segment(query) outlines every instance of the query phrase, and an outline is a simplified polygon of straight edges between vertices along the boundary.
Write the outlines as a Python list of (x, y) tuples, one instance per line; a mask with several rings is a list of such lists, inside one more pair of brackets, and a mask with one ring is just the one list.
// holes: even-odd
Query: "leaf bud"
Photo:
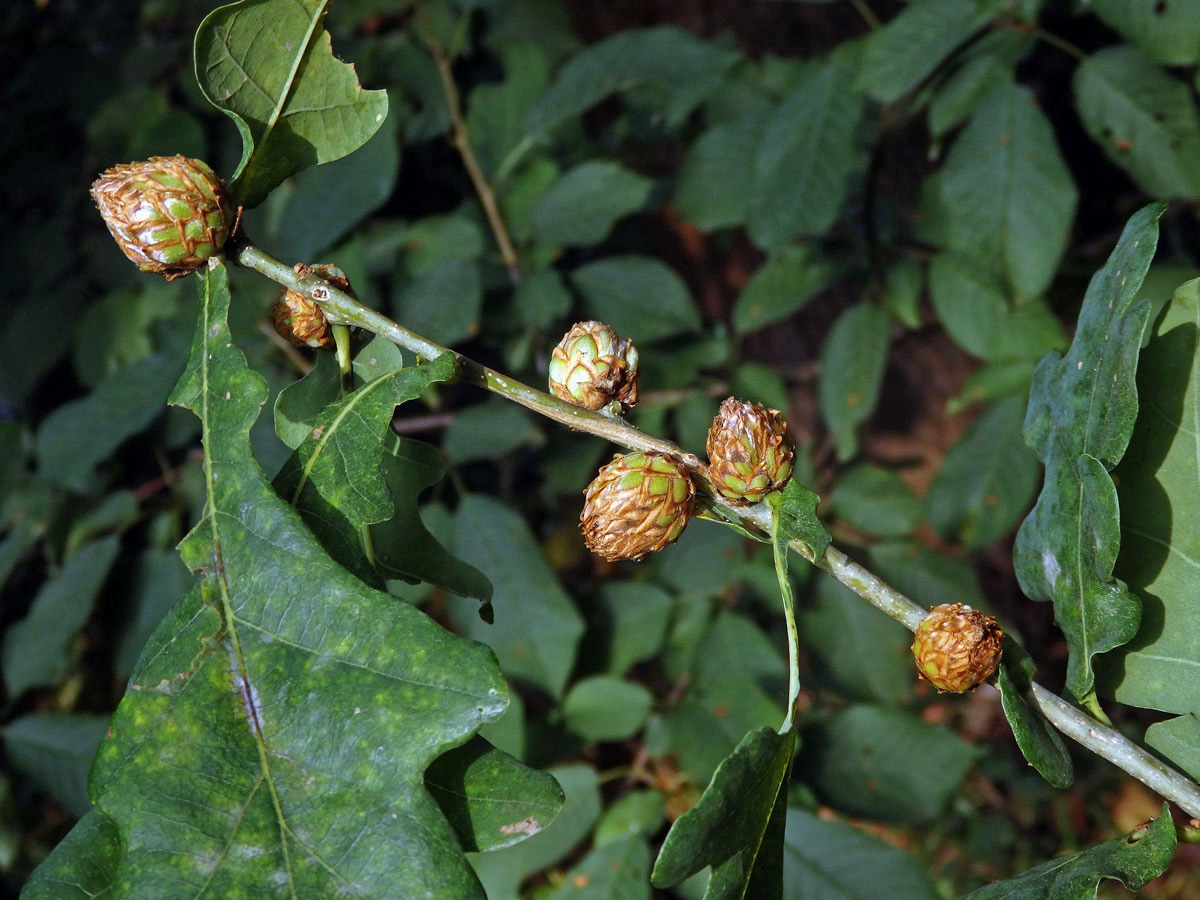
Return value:
[(591, 551), (609, 561), (624, 559), (639, 560), (673, 542), (679, 537), (692, 513), (695, 496), (694, 484), (684, 464), (672, 455), (649, 451), (615, 455), (613, 460), (601, 468), (585, 491), (585, 503), (581, 516), (581, 528), (586, 544)]
[(993, 676), (1001, 661), (1003, 633), (995, 619), (960, 603), (935, 606), (917, 628), (912, 649), (919, 673), (941, 692), (965, 692)]
[(125, 255), (143, 271), (163, 275), (169, 280), (193, 273), (222, 249), (235, 224), (233, 205), (224, 183), (205, 162), (178, 155), (172, 157), (153, 157), (147, 161), (121, 164), (107, 170), (92, 185), (91, 194), (111, 234)]
[(615, 401), (619, 403), (622, 411), (627, 411), (637, 404), (638, 353), (631, 341), (621, 339), (608, 325), (595, 321), (585, 321), (574, 325), (553, 350), (549, 366), (549, 387), (555, 395), (566, 402), (594, 410), (600, 409)]

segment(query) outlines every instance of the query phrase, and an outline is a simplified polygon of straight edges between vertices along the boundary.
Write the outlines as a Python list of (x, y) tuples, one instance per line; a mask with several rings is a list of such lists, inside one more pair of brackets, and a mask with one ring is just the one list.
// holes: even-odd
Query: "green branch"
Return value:
[[(772, 531), (771, 509), (763, 502), (735, 508), (724, 503), (711, 485), (702, 461), (671, 442), (650, 436), (619, 419), (573, 406), (479, 364), (400, 325), (312, 274), (302, 275), (240, 238), (226, 248), (230, 260), (315, 300), (332, 323), (357, 326), (384, 337), (427, 360), (454, 352), (458, 381), (467, 381), (576, 430), (593, 434), (630, 449), (671, 453), (685, 462), (710, 505), (717, 507), (724, 518), (767, 541)], [(1036, 683), (1031, 696), (1056, 729), (1118, 767), (1194, 817), (1200, 817), (1200, 785), (1147, 752), (1131, 740)], [(913, 632), (928, 611), (832, 546), (828, 547), (819, 559), (813, 559), (811, 549), (796, 540), (789, 547)]]

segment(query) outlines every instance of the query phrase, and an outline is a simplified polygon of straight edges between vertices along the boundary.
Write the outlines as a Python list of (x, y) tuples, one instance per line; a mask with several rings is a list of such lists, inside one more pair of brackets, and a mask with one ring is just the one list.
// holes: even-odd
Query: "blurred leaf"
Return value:
[(552, 269), (547, 269), (535, 273), (523, 279), (516, 287), (513, 301), (522, 322), (529, 327), (543, 329), (550, 329), (569, 312), (572, 301), (571, 295), (566, 288), (560, 273)]
[(722, 761), (751, 730), (782, 721), (787, 668), (779, 646), (748, 620), (732, 613), (720, 613), (705, 632), (696, 649), (684, 699), (651, 718), (645, 737), (646, 748), (656, 755), (674, 753), (691, 783), (704, 784)]
[(864, 462), (851, 468), (841, 474), (830, 497), (831, 511), (852, 527), (865, 533), (887, 538), (905, 537), (915, 528), (922, 515), (921, 503), (908, 486), (894, 471)]
[[(120, 872), (133, 891), (158, 893), (234, 884), (274, 891), (287, 884), (299, 896), (326, 896), (351, 883), (378, 897), (405, 897), (433, 887), (462, 897), (479, 896), (449, 826), (423, 787), (422, 774), (435, 757), (468, 738), (484, 720), (498, 717), (506, 704), (504, 684), (488, 651), (450, 635), (414, 608), (367, 588), (326, 556), (289, 506), (277, 497), (252, 457), (247, 435), (268, 393), (262, 378), (248, 369), (225, 324), (230, 299), (223, 266), (197, 275), (202, 302), (189, 365), (171, 399), (200, 414), (206, 451), (206, 515), (180, 546), (186, 564), (204, 575), (156, 632), (96, 758), (90, 786), (94, 802), (117, 823), (123, 837)], [(313, 741), (316, 721), (322, 722), (321, 740)]]
[(954, 253), (941, 253), (931, 262), (929, 273), (930, 300), (936, 314), (955, 342), (972, 354), (989, 360), (1036, 359), (1051, 349), (1058, 349), (1065, 344), (1061, 324), (1043, 300), (1033, 299), (1013, 307), (991, 273), (967, 258)]
[(651, 894), (648, 878), (650, 867), (650, 850), (643, 838), (630, 837), (596, 847), (576, 866), (571, 869), (558, 887), (546, 895), (545, 900), (650, 900)]
[(3, 727), (2, 733), (7, 754), (15, 766), (65, 807), (74, 816), (81, 817), (89, 811), (92, 805), (87, 793), (87, 777), (96, 749), (108, 726), (108, 717), (70, 713), (33, 713), (12, 721)]
[(797, 619), (803, 646), (816, 657), (838, 687), (861, 699), (892, 705), (901, 704), (913, 698), (913, 665), (909, 647), (912, 637), (905, 627), (870, 605), (829, 576), (820, 575), (814, 597), (798, 606)]
[(990, 18), (990, 14), (972, 0), (923, 0), (911, 4), (885, 26), (872, 32), (866, 40), (856, 87), (866, 91), (872, 98), (884, 103), (891, 103), (917, 87), (937, 66)]
[(392, 496), (395, 514), (385, 522), (371, 526), (371, 538), (375, 548), (375, 565), (386, 578), (401, 578), (407, 581), (422, 580), (463, 596), (487, 602), (492, 598), (492, 586), (483, 573), (449, 553), (426, 527), (417, 509), (417, 498), (424, 489), (437, 483), (445, 473), (442, 457), (435, 446), (390, 434), (384, 444), (383, 477)]
[(785, 896), (837, 900), (876, 900), (882, 896), (893, 900), (937, 900), (941, 896), (930, 877), (916, 860), (904, 851), (889, 845), (844, 822), (826, 820), (799, 809), (788, 809), (783, 865)]
[[(730, 756), (720, 764), (696, 806), (675, 821), (661, 848), (651, 879), (653, 885), (662, 889), (676, 884), (708, 866), (713, 868), (705, 900), (739, 899), (747, 894), (747, 883), (757, 877), (759, 890), (750, 896), (765, 897), (781, 895), (781, 875), (777, 872), (779, 848), (763, 842), (775, 809), (786, 794), (787, 777), (795, 747), (795, 732), (780, 734), (767, 726), (747, 733)], [(762, 863), (773, 871), (755, 872), (761, 853)]]
[(1200, 126), (1189, 88), (1129, 45), (1102, 49), (1077, 66), (1073, 80), (1076, 107), (1085, 129), (1114, 163), (1126, 170), (1147, 193), (1156, 198), (1193, 197), (1200, 194)]
[(450, 260), (437, 265), (427, 272), (398, 287), (392, 298), (393, 315), (404, 326), (444, 345), (452, 345), (478, 333), (483, 291), (482, 281), (478, 263), (472, 260)]
[(380, 335), (374, 335), (357, 352), (352, 361), (352, 371), (359, 385), (372, 382), (379, 378), (389, 375), (404, 367), (404, 357), (399, 347), (388, 339)]
[(577, 644), (584, 630), (584, 622), (568, 595), (564, 592), (522, 517), (496, 500), (480, 495), (467, 495), (459, 505), (455, 519), (455, 553), (479, 569), (492, 581), (495, 623), (488, 626), (479, 620), (475, 603), (451, 598), (449, 611), (452, 621), (462, 634), (488, 644), (494, 650), (506, 675), (536, 685), (556, 697), (560, 697), (575, 660)]
[(948, 451), (926, 497), (926, 514), (930, 523), (944, 539), (956, 541), (971, 549), (981, 548), (1007, 534), (1031, 501), (1037, 486), (1038, 469), (1036, 456), (1023, 443), (1022, 432), (1025, 405), (1022, 397), (1012, 396), (998, 401), (974, 422), (963, 438)]
[(361, 573), (369, 564), (363, 554), (360, 528), (392, 518), (395, 506), (384, 477), (382, 462), (385, 442), (391, 434), (390, 423), (396, 407), (423, 394), (432, 384), (450, 379), (456, 370), (453, 355), (446, 353), (429, 363), (400, 369), (366, 384), (320, 412), (311, 433), (288, 459), (272, 483), (279, 495), (297, 509), (310, 529), (332, 557), (352, 571)]
[(633, 664), (655, 657), (662, 649), (672, 608), (672, 598), (660, 588), (646, 582), (622, 581), (609, 581), (604, 585), (597, 604), (604, 610), (607, 628), (608, 663), (607, 670), (612, 675), (623, 675)]
[(572, 732), (588, 742), (623, 740), (633, 736), (644, 724), (653, 704), (653, 695), (642, 685), (614, 677), (601, 675), (583, 679), (575, 683), (565, 697), (561, 709), (565, 725)]
[(720, 122), (708, 128), (690, 146), (678, 172), (673, 199), (679, 217), (705, 232), (743, 224), (746, 218), (755, 176), (755, 165), (770, 112), (769, 107), (757, 107), (734, 120)]
[(923, 544), (913, 541), (897, 541), (870, 546), (868, 556), (871, 569), (898, 590), (926, 606), (958, 602), (987, 610), (988, 604), (979, 586), (974, 567), (966, 560), (935, 551)]
[(326, 352), (316, 354), (314, 367), (301, 378), (279, 392), (273, 410), (273, 417), (276, 434), (283, 443), (294, 450), (310, 437), (320, 412), (340, 398), (341, 394), (339, 369), (335, 354)]
[(805, 306), (812, 297), (826, 288), (839, 273), (839, 267), (830, 260), (813, 253), (808, 246), (788, 246), (781, 249), (758, 270), (739, 296), (732, 313), (733, 329), (740, 334), (746, 334), (790, 316)]
[(919, 263), (909, 259), (901, 259), (888, 266), (885, 274), (883, 303), (886, 309), (896, 320), (909, 329), (918, 329), (922, 323), (919, 303), (924, 283), (924, 273)]
[[(1052, 127), (1029, 90), (1010, 84), (1001, 84), (990, 93), (955, 142), (945, 162), (941, 184), (942, 199), (949, 216), (949, 247), (985, 264), (1000, 266), (1020, 301), (1035, 299), (1049, 286), (1063, 254), (1076, 207), (1077, 189), (1056, 144)], [(939, 8), (941, 4), (922, 4)]]
[(91, 540), (109, 533), (121, 534), (141, 517), (137, 496), (131, 491), (124, 490), (114, 492), (104, 497), (96, 505), (77, 509), (77, 516), (71, 524), (63, 543), (62, 558), (69, 558), (85, 544)]
[(1151, 824), (1140, 826), (1127, 836), (1042, 864), (1014, 878), (982, 887), (965, 896), (961, 900), (1092, 900), (1097, 894), (1099, 882), (1104, 879), (1118, 880), (1131, 890), (1136, 890), (1165, 871), (1176, 850), (1176, 835), (1168, 804), (1164, 803), (1160, 814)]
[(39, 474), (65, 487), (78, 492), (92, 492), (96, 489), (94, 467), (109, 456), (131, 436), (143, 430), (161, 414), (173, 379), (179, 371), (178, 361), (165, 354), (155, 354), (105, 378), (89, 395), (59, 406), (43, 420), (38, 430), (35, 447)]
[(530, 112), (524, 125), (528, 134), (535, 136), (577, 116), (610, 94), (649, 85), (661, 100), (661, 106), (668, 128), (680, 124), (694, 107), (719, 83), (739, 56), (735, 51), (719, 48), (672, 25), (657, 28), (626, 30), (591, 45), (577, 53), (563, 66), (554, 82)]
[(160, 622), (191, 585), (193, 577), (174, 550), (151, 548), (144, 550), (134, 565), (130, 595), (129, 619), (122, 630), (114, 658), (114, 669), (120, 679), (125, 681), (135, 668), (143, 648)]
[(821, 411), (832, 434), (838, 460), (847, 461), (858, 452), (857, 427), (870, 417), (877, 401), (888, 354), (891, 320), (881, 309), (867, 303), (859, 303), (843, 312), (827, 336), (821, 355), (821, 371), (818, 387)]
[(886, 821), (929, 822), (941, 813), (980, 751), (966, 744), (959, 737), (942, 726), (924, 723), (910, 712), (882, 707), (855, 705), (836, 713), (829, 721), (804, 729), (804, 745), (798, 764), (805, 779), (825, 802), (850, 815)]
[(1073, 782), (1073, 767), (1071, 758), (1061, 737), (1039, 708), (1030, 693), (1035, 668), (1032, 658), (1010, 638), (1006, 637), (1003, 653), (1003, 661), (998, 674), (997, 685), (1000, 691), (1003, 709), (1019, 748), (1026, 759), (1050, 785), (1060, 789), (1068, 788)]
[[(639, 790), (635, 789), (623, 795), (606, 808), (594, 831), (594, 843), (598, 847), (637, 836), (651, 837), (661, 828), (665, 817), (665, 808), (663, 794), (656, 790)], [(642, 880), (648, 884), (649, 865), (647, 860), (647, 870)]]
[(720, 596), (737, 578), (736, 564), (744, 552), (745, 540), (730, 530), (712, 523), (693, 520), (676, 543), (653, 555), (650, 562), (658, 579), (677, 594), (710, 598)]
[(472, 89), (468, 98), (466, 121), (472, 146), (484, 175), (494, 180), (509, 153), (519, 145), (524, 135), (524, 121), (534, 103), (545, 89), (549, 75), (549, 60), (541, 47), (529, 41), (528, 34), (522, 34), (511, 41), (495, 42), (493, 46), (505, 73), (503, 82), (479, 84)]
[(1150, 59), (1169, 65), (1187, 65), (1197, 62), (1200, 57), (1200, 6), (1193, 0), (1173, 0), (1169, 3), (1158, 0), (1093, 0), (1089, 8), (1108, 25), (1134, 44)]
[(443, 448), (452, 465), (483, 459), (498, 459), (520, 447), (529, 445), (538, 446), (545, 441), (542, 432), (523, 408), (502, 399), (494, 398), (459, 411), (445, 434)]
[(1033, 372), (1033, 363), (1029, 359), (987, 364), (967, 377), (959, 394), (946, 403), (946, 415), (956, 415), (978, 404), (1017, 395), (1026, 399)]
[(388, 111), (386, 91), (363, 91), (352, 67), (334, 57), (328, 33), (320, 26), (327, 7), (327, 0), (240, 0), (212, 11), (200, 25), (195, 38), (195, 73), (206, 98), (235, 122), (243, 142), (242, 156), (232, 180), (232, 189), (240, 205), (255, 207), (284, 179), (309, 166), (333, 161), (358, 149), (378, 130)]
[(87, 544), (71, 557), (56, 574), (43, 584), (34, 599), (28, 615), (10, 627), (4, 636), (2, 656), (5, 685), (11, 698), (15, 698), (31, 687), (56, 685), (67, 673), (70, 661), (72, 640), (90, 616), (92, 604), (104, 583), (120, 547), (117, 537), (108, 537)]
[(816, 513), (819, 497), (793, 477), (785, 486), (779, 496), (778, 503), (772, 502), (779, 520), (778, 535), (782, 542), (797, 541), (809, 548), (815, 561), (819, 561), (832, 540)]
[[(85, 295), (77, 282), (69, 282), (51, 290), (22, 291), (6, 302), (4, 321), (0, 331), (0, 401), (11, 407), (19, 407), (38, 380), (65, 353), (71, 338), (71, 330), (62, 326), (78, 317)], [(113, 242), (109, 241), (106, 250), (115, 253), (124, 266), (129, 266)], [(38, 340), (30, 340), (30, 335), (38, 335)]]
[(353, 228), (384, 204), (392, 193), (399, 171), (400, 159), (396, 135), (392, 127), (381, 128), (356, 152), (322, 166), (301, 171), (281, 183), (261, 206), (245, 215), (243, 224), (279, 258), (308, 263), (321, 262), (313, 257), (334, 246)]
[(936, 137), (943, 136), (971, 116), (996, 85), (1011, 78), (1010, 69), (1000, 57), (990, 54), (978, 56), (966, 62), (940, 86), (930, 103), (928, 112), (930, 132)]
[(1137, 631), (1142, 608), (1138, 598), (1115, 581), (1112, 574), (1120, 545), (1117, 492), (1108, 472), (1123, 456), (1137, 417), (1138, 401), (1135, 379), (1139, 349), (1150, 306), (1135, 299), (1158, 242), (1157, 222), (1165, 204), (1153, 204), (1133, 215), (1104, 267), (1093, 276), (1079, 316), (1075, 337), (1065, 357), (1049, 353), (1036, 367), (1025, 424), (1026, 440), (1047, 467), (1039, 500), (1019, 530), (1014, 551), (1015, 570), (1023, 592), (1033, 600), (1054, 602), (1056, 622), (1066, 636), (1070, 652), (1066, 686), (1077, 697), (1084, 697), (1093, 687), (1092, 657), (1128, 642)]
[(1147, 729), (1145, 737), (1146, 743), (1194, 778), (1200, 777), (1200, 721), (1195, 714), (1190, 713), (1150, 725)]
[(484, 888), (488, 900), (518, 900), (518, 887), (526, 877), (547, 867), (559, 860), (587, 836), (601, 812), (601, 801), (596, 772), (587, 766), (577, 764), (552, 768), (547, 771), (561, 787), (565, 797), (561, 811), (550, 827), (530, 839), (504, 849), (468, 857)]
[(761, 363), (746, 362), (740, 364), (729, 374), (730, 392), (733, 396), (744, 398), (761, 403), (771, 409), (786, 410), (791, 406), (787, 385), (782, 375), (776, 369)]
[(618, 220), (642, 208), (649, 198), (654, 182), (609, 160), (591, 160), (573, 168), (562, 175), (540, 199), (533, 211), (534, 234), (537, 241), (549, 244), (574, 245), (596, 244), (604, 239)]
[(584, 297), (584, 305), (589, 315), (610, 325), (623, 337), (639, 344), (683, 333), (692, 333), (699, 330), (700, 318), (687, 286), (677, 273), (656, 258), (641, 256), (613, 256), (585, 264), (574, 271), (570, 277)]
[(857, 59), (851, 44), (851, 50), (841, 49), (803, 78), (779, 104), (765, 130), (755, 165), (754, 188), (748, 215), (748, 228), (751, 238), (763, 249), (778, 249), (798, 234), (818, 235), (825, 231), (839, 218), (850, 175), (859, 159), (856, 137), (864, 106), (862, 97), (852, 88)]
[(91, 900), (105, 897), (114, 887), (120, 862), (121, 838), (115, 823), (101, 811), (94, 809), (85, 815), (32, 874), (21, 892), (22, 900)]
[(491, 851), (519, 843), (543, 830), (553, 822), (563, 806), (564, 793), (551, 774), (531, 769), (477, 736), (464, 745), (449, 751), (433, 762), (425, 773), (425, 784), (457, 834), (461, 846), (466, 852)]
[(1194, 672), (1200, 664), (1200, 625), (1195, 616), (1195, 600), (1200, 584), (1196, 562), (1200, 555), (1200, 533), (1194, 513), (1200, 500), (1200, 436), (1195, 428), (1200, 405), (1200, 279), (1179, 286), (1141, 356), (1137, 380), (1139, 412), (1128, 451), (1116, 472), (1120, 502), (1121, 551), (1114, 574), (1140, 598), (1143, 611), (1139, 629), (1131, 642), (1112, 655), (1099, 670), (1100, 687), (1123, 703), (1179, 714), (1200, 712), (1200, 697)]

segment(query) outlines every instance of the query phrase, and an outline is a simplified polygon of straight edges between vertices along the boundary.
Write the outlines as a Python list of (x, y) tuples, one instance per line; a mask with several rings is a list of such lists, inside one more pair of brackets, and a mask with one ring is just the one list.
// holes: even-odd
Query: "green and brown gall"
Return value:
[(995, 619), (961, 603), (935, 606), (917, 628), (912, 650), (920, 675), (942, 692), (962, 692), (978, 686), (994, 674), (1001, 660), (1003, 633)]
[[(329, 323), (319, 305), (309, 297), (299, 292), (285, 288), (271, 307), (269, 314), (273, 327), (279, 335), (295, 345), (320, 348), (330, 345), (333, 339)], [(338, 289), (352, 296), (356, 296), (343, 270), (331, 264), (300, 265), (294, 267), (298, 275), (316, 274)]]
[(118, 165), (106, 171), (92, 184), (91, 193), (111, 234), (125, 255), (144, 272), (163, 275), (169, 280), (195, 272), (222, 249), (234, 226), (235, 218), (232, 202), (223, 182), (205, 162), (178, 155), (173, 157), (154, 157), (146, 161)]
[(777, 410), (767, 409), (760, 404), (728, 398), (722, 404), (706, 438), (710, 477), (715, 488), (729, 502), (739, 504), (760, 501), (768, 494), (783, 487), (791, 476), (794, 456), (794, 445), (787, 433), (786, 422)]
[(596, 321), (585, 321), (574, 325), (553, 350), (549, 364), (549, 388), (555, 395), (566, 402), (596, 411), (616, 401), (624, 412), (636, 405), (638, 398), (638, 353), (631, 341), (621, 339), (611, 327)]
[(683, 531), (693, 511), (695, 492), (693, 481), (682, 461), (668, 454), (653, 452), (616, 454), (613, 460), (601, 468), (585, 491), (585, 503), (581, 516), (581, 529), (588, 549), (609, 561), (624, 559), (639, 560), (675, 541)]

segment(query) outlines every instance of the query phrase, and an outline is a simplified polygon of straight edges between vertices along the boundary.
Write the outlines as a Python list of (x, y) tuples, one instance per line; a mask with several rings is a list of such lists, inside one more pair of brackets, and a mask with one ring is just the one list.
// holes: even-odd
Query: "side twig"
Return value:
[[(671, 453), (684, 460), (712, 504), (729, 520), (767, 539), (771, 529), (771, 511), (764, 503), (735, 508), (724, 504), (708, 482), (706, 470), (699, 458), (664, 440), (650, 436), (619, 419), (575, 407), (481, 365), (414, 332), (371, 309), (313, 274), (302, 275), (240, 238), (227, 247), (228, 259), (316, 300), (332, 323), (358, 326), (384, 337), (428, 360), (452, 352), (457, 364), (458, 380), (470, 382), (571, 428), (601, 437), (627, 448)], [(1200, 785), (1150, 754), (1139, 745), (1035, 683), (1031, 695), (1048, 720), (1061, 732), (1131, 775), (1194, 817), (1200, 817)], [(816, 561), (806, 546), (794, 540), (789, 547), (913, 632), (928, 611), (832, 546)]]

